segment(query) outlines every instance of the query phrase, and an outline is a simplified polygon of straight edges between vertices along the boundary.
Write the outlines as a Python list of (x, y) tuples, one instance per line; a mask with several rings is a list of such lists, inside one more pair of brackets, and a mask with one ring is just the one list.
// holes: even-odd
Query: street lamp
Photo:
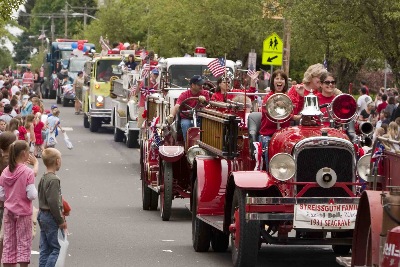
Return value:
[(87, 21), (87, 17), (89, 17), (95, 20), (99, 20), (99, 19), (93, 16), (86, 13), (78, 13), (77, 12), (69, 14), (74, 17), (83, 16), (84, 18), (84, 30), (86, 30)]

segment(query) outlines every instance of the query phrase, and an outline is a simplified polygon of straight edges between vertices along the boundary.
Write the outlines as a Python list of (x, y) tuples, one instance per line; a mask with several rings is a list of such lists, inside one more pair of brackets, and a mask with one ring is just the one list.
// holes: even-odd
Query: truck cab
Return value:
[(55, 81), (55, 76), (52, 75), (57, 73), (62, 69), (68, 67), (69, 60), (73, 55), (73, 51), (78, 48), (78, 42), (82, 42), (83, 47), (82, 48), (83, 51), (90, 51), (96, 48), (94, 44), (90, 43), (86, 40), (57, 39), (56, 41), (51, 43), (48, 54), (46, 55), (45, 72), (46, 84), (45, 88), (47, 88), (48, 92), (42, 92), (49, 96), (49, 98), (56, 98), (57, 94), (57, 88), (59, 87), (53, 85), (59, 85)]
[(110, 54), (105, 56), (95, 56), (92, 60), (85, 62), (85, 72), (88, 76), (88, 81), (87, 85), (84, 89), (82, 102), (82, 106), (84, 114), (84, 127), (89, 128), (91, 132), (97, 132), (100, 127), (108, 125), (111, 126), (112, 104), (112, 100), (110, 96), (111, 85), (111, 81), (120, 78), (122, 73), (118, 66), (121, 62), (121, 56), (119, 55)]

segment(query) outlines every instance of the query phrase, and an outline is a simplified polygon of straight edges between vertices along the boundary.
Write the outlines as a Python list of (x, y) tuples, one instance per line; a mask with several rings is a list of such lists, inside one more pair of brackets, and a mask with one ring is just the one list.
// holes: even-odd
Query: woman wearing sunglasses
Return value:
[(230, 84), (230, 80), (231, 79), (222, 77), (217, 80), (217, 86), (214, 93), (211, 98), (211, 101), (226, 102), (227, 98), (231, 100), (234, 96), (235, 95), (227, 95), (228, 90), (229, 92)]
[[(320, 78), (321, 86), (321, 91), (320, 93), (314, 92), (317, 94), (319, 105), (328, 104), (332, 102), (336, 95), (335, 93), (336, 87), (336, 82), (332, 74), (328, 72), (327, 73), (323, 73)], [(320, 109), (324, 113), (324, 117), (328, 118), (327, 108), (325, 107)]]

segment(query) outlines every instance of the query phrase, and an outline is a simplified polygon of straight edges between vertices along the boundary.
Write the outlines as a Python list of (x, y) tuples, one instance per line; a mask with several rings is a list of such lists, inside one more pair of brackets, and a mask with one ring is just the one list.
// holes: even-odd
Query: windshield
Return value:
[[(203, 77), (205, 70), (209, 71), (208, 67), (205, 65), (173, 65), (169, 67), (169, 74), (172, 88), (173, 87), (187, 87), (189, 83), (190, 78), (195, 75), (202, 75)], [(218, 78), (217, 78), (212, 75), (208, 75), (210, 76), (207, 76), (210, 81), (215, 82), (216, 82)], [(233, 70), (231, 68), (227, 67), (227, 72), (229, 72), (233, 73)]]
[(115, 59), (117, 60), (100, 60), (97, 62), (96, 71), (96, 80), (99, 81), (106, 82), (104, 81), (109, 81), (112, 76), (116, 76), (120, 77), (122, 73), (121, 74), (121, 70), (118, 67), (121, 61), (120, 59)]
[(71, 50), (64, 50), (60, 51), (61, 53), (61, 59), (70, 59), (72, 55), (71, 56), (72, 52)]
[(87, 60), (88, 59), (83, 58), (81, 59), (72, 59), (70, 60), (69, 69), (70, 72), (74, 72), (83, 71), (84, 65)]

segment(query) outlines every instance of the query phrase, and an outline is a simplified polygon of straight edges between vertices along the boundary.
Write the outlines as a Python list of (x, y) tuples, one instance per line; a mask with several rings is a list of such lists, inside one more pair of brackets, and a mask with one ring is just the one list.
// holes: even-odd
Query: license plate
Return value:
[(294, 218), (293, 227), (303, 229), (354, 229), (357, 212), (358, 204), (296, 204), (294, 208)]

